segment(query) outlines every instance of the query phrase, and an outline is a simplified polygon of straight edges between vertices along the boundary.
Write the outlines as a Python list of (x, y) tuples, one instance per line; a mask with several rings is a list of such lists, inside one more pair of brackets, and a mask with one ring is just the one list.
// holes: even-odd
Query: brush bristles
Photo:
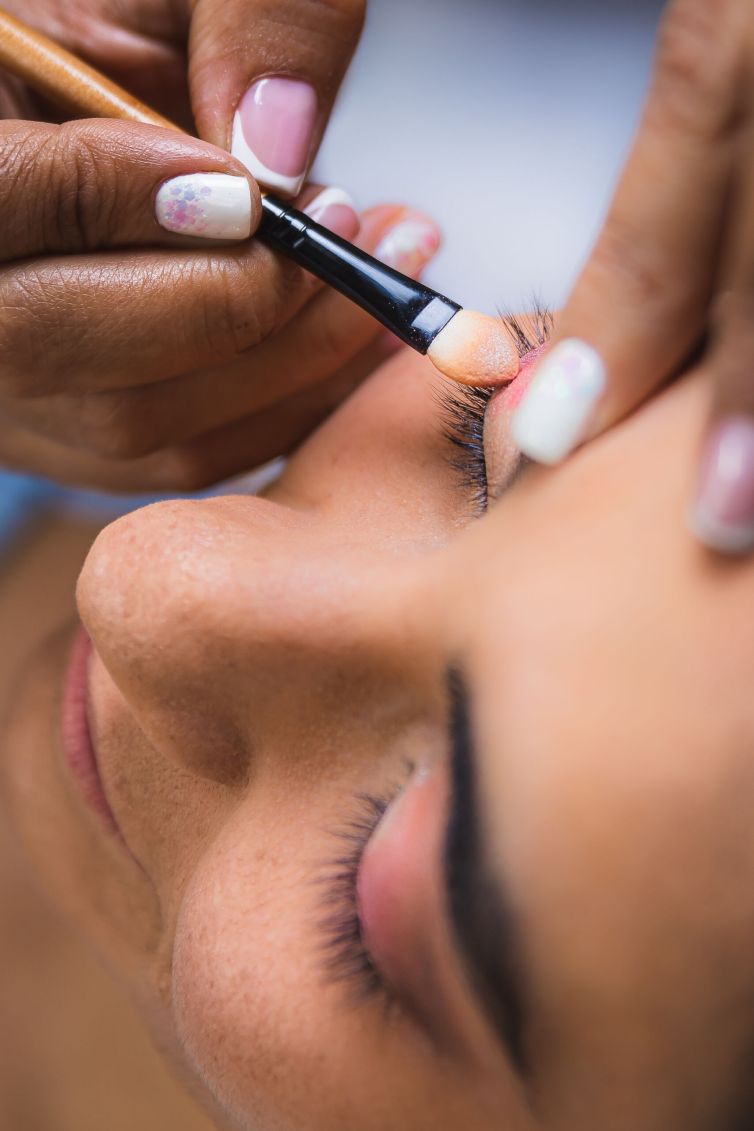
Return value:
[(492, 386), (510, 382), (518, 372), (520, 363), (517, 348), (502, 320), (464, 309), (458, 312), (437, 336), (427, 352), (435, 367), (452, 380), (471, 386)]

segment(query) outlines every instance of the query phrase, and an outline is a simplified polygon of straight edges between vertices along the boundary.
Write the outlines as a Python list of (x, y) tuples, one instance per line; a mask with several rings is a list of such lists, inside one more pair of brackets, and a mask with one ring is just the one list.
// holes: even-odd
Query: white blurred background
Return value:
[(535, 294), (552, 306), (561, 304), (598, 228), (637, 121), (647, 80), (661, 0), (371, 0), (366, 31), (315, 169), (316, 179), (348, 188), (360, 207), (387, 201), (406, 202), (429, 210), (443, 228), (446, 246), (426, 276), (429, 283), (464, 304), (492, 313), (498, 308), (525, 309)]

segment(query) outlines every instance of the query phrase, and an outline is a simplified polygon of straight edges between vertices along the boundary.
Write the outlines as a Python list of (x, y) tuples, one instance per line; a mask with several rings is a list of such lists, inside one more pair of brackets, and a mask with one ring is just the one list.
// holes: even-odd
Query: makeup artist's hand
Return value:
[[(181, 127), (225, 149), (231, 148), (260, 182), (284, 195), (295, 196), (315, 155), (337, 93), (359, 39), (367, 0), (65, 0), (3, 0), (4, 7), (109, 75)], [(49, 119), (56, 111), (22, 86), (0, 74), (0, 117)]]
[[(102, 122), (56, 126), (29, 124), (57, 113), (20, 84), (0, 74), (0, 118), (28, 120), (0, 123), (0, 454), (0, 463), (117, 489), (189, 488), (208, 484), (288, 451), (340, 401), (368, 369), (362, 352), (376, 335), (373, 320), (258, 244), (210, 248), (207, 237), (238, 236), (258, 221), (258, 191), (229, 156), (210, 146), (144, 127)], [(296, 189), (314, 153), (361, 28), (365, 0), (89, 0), (3, 0), (6, 7), (99, 67), (176, 122), (227, 149), (233, 135), (246, 169), (260, 158), (289, 191)], [(375, 209), (362, 219), (358, 242), (410, 273), (437, 236), (430, 222), (395, 207)], [(298, 203), (339, 234), (355, 239), (360, 220), (345, 196), (308, 187)], [(156, 198), (157, 187), (183, 174), (215, 171), (231, 178), (211, 184), (169, 186)], [(162, 223), (182, 233), (170, 236), (154, 218), (155, 198)]]
[[(376, 324), (361, 310), (258, 242), (241, 239), (255, 224), (260, 206), (256, 185), (233, 156), (204, 142), (161, 128), (101, 120), (56, 125), (16, 121), (0, 122), (0, 463), (115, 489), (190, 488), (206, 485), (287, 452), (365, 375), (358, 356), (375, 338)], [(439, 241), (430, 222), (394, 206), (374, 209), (362, 219), (358, 242), (404, 270), (421, 268), (420, 254)], [(356, 236), (360, 218), (341, 201), (310, 187), (300, 203), (309, 212), (325, 209), (320, 220), (349, 237)], [(237, 242), (217, 243), (223, 235)]]
[(576, 443), (611, 427), (672, 376), (692, 364), (708, 370), (714, 390), (699, 476), (690, 508), (692, 528), (703, 541), (726, 552), (745, 552), (754, 548), (754, 4), (749, 0), (673, 0), (663, 20), (653, 80), (640, 130), (599, 240), (559, 320), (554, 348), (542, 363), (514, 421), (514, 434), (527, 454), (550, 463), (563, 458)]

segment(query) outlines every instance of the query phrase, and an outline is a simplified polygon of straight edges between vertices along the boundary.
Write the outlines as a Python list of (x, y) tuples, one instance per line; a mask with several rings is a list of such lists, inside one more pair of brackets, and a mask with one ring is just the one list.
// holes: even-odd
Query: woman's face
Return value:
[[(224, 1125), (268, 1131), (420, 1131), (427, 1129), (722, 1131), (741, 1126), (754, 1026), (754, 827), (753, 566), (712, 560), (687, 537), (680, 515), (706, 404), (703, 380), (685, 381), (555, 472), (517, 469), (505, 423), (528, 372), (487, 408), (486, 439), (490, 493), (501, 496), (477, 522), (480, 467), (455, 469), (434, 377), (423, 360), (401, 353), (391, 360), (302, 447), (268, 497), (163, 503), (123, 518), (99, 536), (84, 567), (77, 597), (90, 641), (60, 637), (40, 658), (20, 692), (8, 739), (10, 799), (22, 834), (42, 873), (136, 996), (160, 1043)], [(93, 777), (82, 705), (85, 696), (98, 773)], [(478, 447), (478, 418), (453, 425)], [(61, 697), (66, 741), (57, 739)]]

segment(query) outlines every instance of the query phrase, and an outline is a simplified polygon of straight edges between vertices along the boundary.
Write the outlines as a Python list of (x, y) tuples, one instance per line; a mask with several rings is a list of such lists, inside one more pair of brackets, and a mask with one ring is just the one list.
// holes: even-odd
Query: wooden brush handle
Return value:
[(0, 66), (23, 80), (28, 86), (80, 116), (116, 118), (178, 130), (177, 126), (148, 107), (93, 68), (83, 62), (37, 30), (30, 27), (0, 8)]

